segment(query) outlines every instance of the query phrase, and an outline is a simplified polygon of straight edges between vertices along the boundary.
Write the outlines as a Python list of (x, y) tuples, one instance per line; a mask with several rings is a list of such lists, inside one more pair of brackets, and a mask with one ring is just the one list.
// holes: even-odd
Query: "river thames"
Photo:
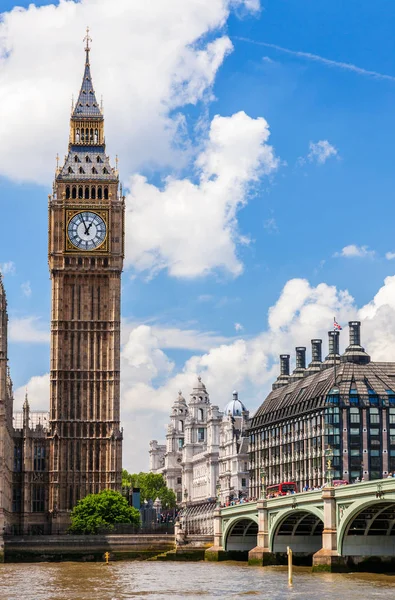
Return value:
[(216, 598), (222, 599), (237, 598), (252, 598), (272, 600), (302, 599), (307, 600), (387, 600), (395, 597), (395, 575), (349, 574), (313, 574), (307, 569), (295, 569), (293, 588), (288, 588), (287, 571), (284, 567), (258, 568), (236, 563), (225, 563), (117, 562), (108, 567), (98, 563), (66, 563), (12, 564), (0, 565), (0, 600), (124, 600), (143, 598), (150, 600)]

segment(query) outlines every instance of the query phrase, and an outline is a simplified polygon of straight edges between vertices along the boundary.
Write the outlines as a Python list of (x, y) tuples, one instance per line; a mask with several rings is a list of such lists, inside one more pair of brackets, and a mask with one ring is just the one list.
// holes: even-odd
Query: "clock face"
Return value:
[(68, 227), (68, 236), (71, 243), (77, 248), (84, 251), (92, 250), (97, 248), (105, 241), (106, 235), (106, 225), (103, 219), (95, 213), (88, 211), (84, 211), (73, 216), (69, 222)]

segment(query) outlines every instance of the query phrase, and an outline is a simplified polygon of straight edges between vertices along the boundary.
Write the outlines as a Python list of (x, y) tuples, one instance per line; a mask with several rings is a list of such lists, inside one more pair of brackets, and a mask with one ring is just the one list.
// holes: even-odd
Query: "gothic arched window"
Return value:
[(76, 142), (79, 143), (80, 139), (80, 130), (78, 127), (76, 130)]
[(100, 199), (101, 201), (102, 197), (102, 188), (100, 185), (98, 188), (98, 199)]
[(106, 188), (108, 187), (104, 188), (104, 198), (107, 199), (108, 199), (109, 195), (108, 197), (108, 188)]
[(89, 199), (89, 188), (87, 185), (85, 188), (85, 199)]
[(84, 141), (85, 140), (84, 129), (85, 128), (81, 128), (81, 141)]
[(94, 187), (92, 187), (91, 192), (91, 197), (92, 199), (96, 199), (96, 188)]
[(95, 134), (94, 139), (95, 143), (98, 143), (98, 129), (95, 129)]
[(72, 198), (75, 199), (76, 199), (77, 195), (77, 191), (75, 186), (73, 186), (72, 191)]
[(66, 188), (66, 199), (69, 199), (70, 197), (70, 188), (68, 185)]
[(84, 174), (85, 172), (83, 168), (81, 167), (80, 166), (79, 171), (80, 174)]
[(198, 419), (201, 421), (205, 420), (204, 419), (204, 413), (203, 409), (199, 408), (198, 411)]
[(83, 189), (81, 185), (78, 189), (78, 198), (81, 199), (83, 198)]

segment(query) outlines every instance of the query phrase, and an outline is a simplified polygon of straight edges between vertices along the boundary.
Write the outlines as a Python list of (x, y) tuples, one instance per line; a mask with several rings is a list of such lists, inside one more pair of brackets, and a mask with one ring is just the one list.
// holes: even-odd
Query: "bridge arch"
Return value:
[(257, 546), (258, 522), (256, 518), (244, 516), (242, 517), (233, 519), (228, 523), (223, 535), (223, 547), (227, 552), (231, 551), (246, 552), (256, 547)]
[(395, 497), (386, 499), (362, 500), (355, 502), (342, 520), (338, 529), (338, 550), (340, 555), (347, 556), (395, 556)]
[(307, 508), (295, 508), (279, 513), (274, 519), (270, 528), (269, 543), (270, 551), (274, 553), (283, 553), (287, 551), (287, 546), (291, 547), (294, 553), (298, 554), (309, 555), (313, 554), (322, 548), (323, 512), (314, 506)]

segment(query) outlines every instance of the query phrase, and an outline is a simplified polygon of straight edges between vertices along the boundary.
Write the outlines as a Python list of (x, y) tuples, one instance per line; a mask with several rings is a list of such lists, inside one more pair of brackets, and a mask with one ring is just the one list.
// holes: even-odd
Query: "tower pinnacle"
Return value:
[(74, 119), (97, 117), (101, 118), (102, 114), (95, 96), (90, 69), (90, 43), (92, 39), (89, 34), (89, 27), (87, 27), (87, 32), (83, 41), (86, 42), (85, 49), (86, 55), (84, 75), (78, 99), (74, 107), (72, 114), (72, 118)]

